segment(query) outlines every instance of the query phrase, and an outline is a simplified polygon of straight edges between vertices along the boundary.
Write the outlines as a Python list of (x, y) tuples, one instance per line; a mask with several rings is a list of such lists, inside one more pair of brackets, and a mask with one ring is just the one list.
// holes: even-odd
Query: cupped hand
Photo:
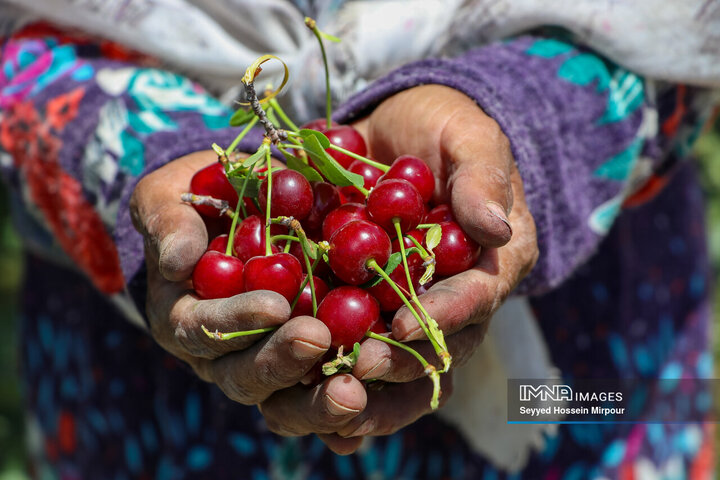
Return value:
[[(467, 360), (482, 341), (491, 316), (520, 281), (534, 267), (538, 254), (535, 225), (525, 202), (522, 181), (516, 168), (508, 140), (496, 122), (485, 114), (474, 101), (460, 92), (443, 86), (432, 85), (413, 88), (387, 99), (369, 116), (354, 125), (365, 136), (371, 156), (386, 163), (405, 153), (425, 159), (437, 178), (434, 200), (439, 203), (449, 203), (458, 222), (482, 247), (482, 253), (472, 269), (439, 282), (420, 298), (425, 308), (445, 333), (455, 367)], [(311, 390), (298, 386), (276, 393), (260, 406), (271, 429), (280, 434), (299, 434), (316, 433), (336, 453), (348, 454), (359, 448), (363, 436), (391, 434), (430, 412), (431, 384), (417, 360), (406, 352), (369, 338), (362, 345), (360, 356), (351, 376), (330, 379)], [(404, 306), (394, 317), (392, 328), (394, 338), (408, 343), (427, 359), (437, 361), (434, 351), (411, 313)], [(353, 414), (337, 417), (327, 413), (328, 391), (356, 410)], [(285, 407), (291, 401), (326, 414), (305, 416), (302, 423)], [(359, 379), (376, 379), (383, 388), (363, 390)], [(443, 401), (451, 394), (451, 373), (443, 375)]]
[[(130, 207), (134, 225), (144, 238), (148, 278), (147, 314), (152, 336), (166, 350), (189, 364), (202, 379), (217, 384), (230, 399), (245, 404), (258, 404), (275, 392), (295, 385), (330, 347), (330, 333), (321, 321), (308, 316), (290, 319), (290, 305), (280, 294), (266, 291), (249, 292), (224, 299), (200, 300), (193, 294), (190, 280), (194, 266), (207, 248), (208, 236), (204, 222), (194, 208), (180, 201), (180, 195), (188, 190), (192, 174), (217, 159), (212, 151), (194, 153), (176, 160), (148, 175), (139, 182), (132, 196)], [(222, 341), (209, 338), (201, 329), (203, 325), (210, 331), (226, 332), (280, 326), (278, 330), (267, 336), (258, 335)]]
[[(469, 270), (439, 282), (420, 298), (426, 309), (448, 336), (471, 324), (484, 325), (522, 278), (530, 272), (538, 257), (535, 224), (525, 202), (522, 180), (515, 165), (509, 141), (497, 123), (483, 112), (474, 101), (459, 91), (439, 85), (426, 85), (407, 90), (387, 99), (367, 117), (355, 125), (365, 136), (372, 156), (388, 163), (401, 154), (415, 155), (425, 160), (436, 176), (435, 202), (450, 204), (455, 217), (464, 230), (482, 246), (482, 252), (475, 266)], [(394, 318), (392, 331), (395, 338), (402, 341), (423, 339), (422, 332), (409, 311), (403, 307)]]

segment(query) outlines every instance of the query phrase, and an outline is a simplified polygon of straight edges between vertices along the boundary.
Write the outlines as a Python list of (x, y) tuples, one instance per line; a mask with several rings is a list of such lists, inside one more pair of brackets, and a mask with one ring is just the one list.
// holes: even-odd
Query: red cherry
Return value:
[[(246, 218), (236, 229), (233, 245), (233, 249), (236, 256), (242, 261), (246, 262), (253, 257), (258, 256), (263, 256), (265, 253), (265, 225), (263, 220), (259, 217), (254, 215)], [(281, 250), (273, 244), (271, 252), (276, 253)]]
[(289, 302), (293, 301), (299, 290), (301, 284), (302, 270), (299, 262), (294, 256), (284, 253), (279, 253), (269, 256), (256, 256), (246, 262), (243, 276), (246, 291), (267, 290), (276, 292), (284, 296)]
[[(379, 178), (383, 175), (383, 171), (360, 160), (355, 160), (348, 168), (349, 171), (363, 176), (364, 180), (364, 184), (363, 185), (366, 190), (372, 189), (377, 183)], [(366, 196), (353, 186), (345, 186), (340, 189), (347, 200), (351, 202), (364, 203)]]
[[(305, 219), (309, 214), (313, 204), (313, 195), (312, 188), (309, 182), (303, 175), (296, 171), (288, 169), (273, 172), (272, 179), (271, 215), (274, 217), (281, 216), (291, 216), (299, 220)], [(258, 199), (261, 208), (264, 213), (267, 203), (267, 179), (261, 183)]]
[(357, 287), (343, 286), (330, 291), (318, 308), (317, 318), (325, 323), (330, 331), (332, 340), (332, 346), (338, 348), (342, 346), (345, 352), (349, 352), (355, 343), (360, 341), (371, 326), (381, 318), (377, 302), (368, 292)]
[(390, 331), (387, 326), (383, 318), (381, 316), (369, 329), (369, 331), (379, 334), (383, 334), (391, 332)]
[[(382, 311), (395, 311), (405, 304), (400, 297), (394, 290), (387, 281), (384, 280), (379, 283), (369, 288), (368, 290), (378, 302)], [(389, 276), (404, 293), (409, 298), (410, 292), (406, 276), (402, 263), (392, 271)], [(418, 287), (420, 279), (423, 273), (422, 265), (418, 264), (412, 266), (409, 262), (410, 275), (413, 282), (413, 287)]]
[(244, 274), (243, 262), (237, 258), (215, 251), (207, 251), (199, 260), (194, 269), (192, 276), (193, 287), (199, 296), (205, 299), (226, 298), (243, 292), (244, 282), (243, 272)]
[(441, 222), (442, 236), (439, 244), (434, 249), (436, 260), (436, 274), (444, 276), (451, 276), (469, 269), (473, 266), (479, 253), (479, 245), (467, 235), (457, 223), (453, 222)]
[[(312, 301), (312, 294), (309, 281), (301, 292), (299, 299), (291, 313), (291, 317), (306, 315), (313, 316)], [(318, 306), (329, 292), (329, 288), (325, 282), (320, 278), (314, 275), (313, 274), (313, 279), (315, 287), (316, 297), (316, 301)], [(307, 275), (303, 273), (301, 281), (305, 281)]]
[[(190, 183), (190, 191), (196, 195), (207, 195), (219, 199), (228, 201), (232, 210), (237, 206), (238, 194), (227, 179), (223, 165), (218, 162), (216, 162), (196, 172), (193, 176)], [(193, 205), (200, 214), (209, 217), (216, 217), (220, 216), (220, 211), (212, 206), (206, 205)]]
[(425, 210), (423, 200), (416, 188), (406, 180), (400, 179), (390, 179), (378, 183), (367, 198), (367, 213), (370, 219), (384, 228), (395, 236), (395, 228), (392, 220), (398, 218), (403, 232), (411, 230), (417, 227), (425, 216)]
[(328, 213), (334, 210), (340, 206), (340, 195), (338, 189), (332, 184), (325, 182), (313, 182), (312, 186), (313, 194), (313, 200), (312, 207), (308, 216), (303, 224), (304, 228), (309, 231), (315, 231), (321, 229), (324, 220)]
[(217, 235), (208, 245), (207, 251), (216, 251), (225, 254), (229, 238), (228, 234)]
[[(343, 148), (364, 157), (367, 153), (367, 148), (364, 140), (358, 131), (352, 127), (347, 125), (341, 125), (332, 128), (324, 132), (332, 144)], [(348, 168), (355, 159), (347, 155), (329, 148), (325, 150), (339, 163), (345, 168)]]
[(424, 223), (440, 223), (446, 221), (455, 221), (454, 214), (453, 216), (452, 210), (449, 205), (445, 204), (440, 204), (434, 208), (427, 214), (425, 218)]
[(428, 202), (432, 197), (435, 186), (435, 177), (431, 170), (424, 161), (417, 157), (409, 155), (404, 155), (397, 158), (392, 164), (390, 168), (385, 174), (380, 181), (383, 181), (395, 178), (407, 180), (417, 188), (424, 202)]
[(343, 226), (353, 220), (369, 220), (365, 206), (359, 203), (346, 203), (337, 208), (329, 213), (323, 222), (322, 229), (322, 238), (325, 240), (329, 240), (336, 231)]
[(334, 273), (343, 281), (351, 285), (358, 285), (370, 279), (375, 275), (375, 271), (366, 265), (369, 260), (374, 259), (381, 267), (386, 264), (391, 252), (390, 240), (386, 232), (377, 225), (369, 221), (355, 220), (343, 226), (332, 235), (330, 242), (331, 246), (328, 256), (330, 266)]

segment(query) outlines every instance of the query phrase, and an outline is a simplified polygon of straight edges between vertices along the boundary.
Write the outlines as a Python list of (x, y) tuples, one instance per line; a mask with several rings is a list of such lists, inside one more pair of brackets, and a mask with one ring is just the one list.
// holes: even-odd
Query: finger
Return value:
[(512, 228), (508, 217), (513, 205), (513, 195), (510, 176), (514, 162), (509, 142), (496, 122), (482, 112), (475, 104), (468, 107), (456, 110), (443, 129), (440, 139), (441, 154), (447, 169), (447, 187), (455, 217), (466, 232), (483, 247), (498, 247), (506, 244), (512, 236)]
[[(379, 436), (389, 435), (414, 422), (419, 418), (432, 412), (430, 404), (433, 388), (432, 382), (425, 378), (408, 383), (386, 384), (381, 389), (368, 392), (367, 407), (336, 432), (339, 436), (346, 437)], [(452, 393), (452, 374), (441, 375), (441, 390), (440, 405), (442, 406)]]
[(285, 322), (290, 316), (290, 307), (285, 298), (275, 292), (263, 291), (253, 291), (227, 298), (207, 300), (199, 300), (192, 294), (190, 281), (182, 282), (170, 282), (164, 279), (149, 258), (148, 263), (148, 297), (146, 303), (146, 311), (151, 332), (156, 341), (169, 352), (184, 359), (197, 357), (211, 359), (216, 358), (228, 352), (245, 348), (258, 340), (261, 336), (255, 335), (220, 341), (205, 334), (203, 326), (210, 332), (228, 333), (276, 326)]
[(337, 434), (317, 434), (318, 438), (332, 451), (336, 454), (341, 455), (348, 455), (353, 453), (359, 449), (363, 441), (363, 437), (356, 437), (346, 438), (342, 437)]
[(365, 389), (361, 382), (350, 375), (334, 375), (321, 384), (311, 389), (298, 385), (275, 393), (259, 406), (265, 418), (268, 428), (275, 433), (286, 436), (306, 435), (312, 433), (333, 433), (344, 426), (366, 408), (367, 402), (367, 397)]
[(192, 273), (194, 266), (207, 248), (208, 236), (203, 220), (191, 205), (181, 202), (180, 198), (181, 194), (188, 191), (190, 180), (195, 172), (213, 162), (216, 158), (212, 152), (198, 152), (176, 160), (144, 177), (137, 185), (130, 202), (131, 215), (135, 228), (145, 237), (146, 255), (157, 260), (157, 265), (164, 278), (170, 281), (180, 281), (189, 278)]
[[(424, 368), (416, 358), (406, 351), (375, 339), (367, 339), (362, 343), (359, 356), (353, 370), (353, 375), (362, 380), (373, 379), (396, 383), (410, 382), (426, 376)], [(470, 358), (483, 339), (486, 332), (485, 325), (471, 325), (459, 332), (446, 338), (447, 345), (453, 360), (453, 367), (462, 365)], [(425, 341), (409, 342), (410, 347), (414, 349), (430, 363), (440, 368), (440, 363), (430, 342)]]
[[(531, 270), (537, 261), (538, 253), (535, 225), (524, 201), (522, 183), (516, 168), (512, 168), (511, 179), (516, 197), (516, 204), (509, 217), (515, 228), (515, 232), (507, 245), (496, 249), (483, 249), (474, 268), (438, 282), (418, 298), (422, 304), (446, 335), (451, 335), (469, 324), (481, 324), (487, 321), (517, 285)], [(393, 337), (400, 341), (408, 341), (425, 339), (416, 319), (404, 305), (395, 315), (392, 327)]]
[(253, 291), (222, 299), (200, 300), (191, 295), (183, 295), (170, 310), (169, 322), (172, 327), (173, 339), (184, 352), (192, 356), (213, 359), (229, 352), (246, 348), (258, 340), (259, 335), (252, 335), (223, 340), (209, 337), (202, 328), (212, 332), (227, 333), (239, 331), (247, 331), (279, 326), (290, 318), (290, 307), (285, 298), (275, 292), (265, 291)]
[(262, 341), (246, 350), (231, 353), (212, 361), (205, 362), (198, 367), (203, 378), (207, 378), (218, 385), (229, 398), (237, 402), (247, 405), (260, 403), (273, 393), (295, 385), (315, 364), (326, 352), (331, 343), (330, 333), (326, 326), (319, 320), (306, 316), (301, 316), (292, 319)]

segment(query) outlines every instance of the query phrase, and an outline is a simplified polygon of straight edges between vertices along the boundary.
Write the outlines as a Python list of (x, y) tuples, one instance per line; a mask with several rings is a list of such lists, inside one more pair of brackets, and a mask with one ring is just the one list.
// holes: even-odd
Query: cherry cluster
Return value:
[[(405, 154), (388, 166), (366, 157), (368, 150), (362, 136), (351, 126), (332, 123), (328, 96), (326, 118), (297, 127), (273, 98), (275, 92), (258, 101), (253, 85), (262, 63), (274, 57), (267, 54), (248, 68), (243, 81), (252, 112), (238, 110), (231, 120), (231, 125), (247, 125), (233, 143), (225, 149), (213, 144), (220, 161), (198, 171), (191, 180), (190, 191), (181, 197), (205, 217), (209, 232), (220, 226), (220, 234), (214, 237), (193, 271), (192, 282), (198, 296), (205, 299), (222, 298), (250, 291), (267, 290), (279, 293), (291, 304), (292, 316), (311, 315), (324, 322), (330, 331), (335, 351), (321, 369), (327, 375), (352, 368), (365, 337), (387, 342), (412, 354), (421, 364), (434, 386), (431, 408), (437, 408), (440, 391), (439, 374), (450, 369), (451, 359), (442, 331), (418, 298), (439, 278), (454, 275), (473, 267), (480, 248), (457, 224), (448, 205), (433, 203), (436, 178), (424, 160)], [(388, 327), (396, 311), (404, 306), (410, 311), (434, 348), (443, 368), (438, 370), (411, 347), (393, 339)], [(266, 129), (263, 144), (249, 157), (239, 158), (234, 151), (240, 140), (258, 122)], [(272, 331), (268, 329), (225, 333), (204, 331), (219, 340)], [(286, 168), (273, 167), (271, 156), (279, 151), (285, 158)], [(321, 40), (322, 34), (310, 18), (305, 21)]]
[[(370, 328), (377, 333), (388, 332), (385, 320), (403, 305), (403, 299), (394, 289), (399, 288), (407, 297), (411, 295), (408, 275), (417, 294), (423, 294), (433, 280), (420, 282), (430, 266), (438, 276), (452, 276), (473, 266), (479, 246), (457, 225), (447, 204), (441, 204), (430, 209), (435, 180), (433, 173), (421, 159), (408, 155), (398, 157), (386, 171), (328, 148), (328, 153), (343, 167), (362, 176), (367, 196), (353, 186), (338, 187), (326, 181), (310, 182), (298, 171), (285, 169), (272, 172), (271, 212), (274, 216), (291, 218), (300, 222), (307, 239), (314, 242), (327, 241), (327, 255), (311, 268), (317, 306), (315, 312), (300, 238), (291, 236), (290, 221), (271, 225), (270, 254), (266, 252), (265, 220), (261, 216), (268, 199), (268, 182), (266, 177), (261, 184), (256, 204), (248, 196), (243, 199), (250, 214), (239, 222), (229, 249), (229, 235), (225, 233), (213, 238), (193, 273), (193, 285), (198, 295), (206, 299), (227, 297), (252, 290), (270, 290), (281, 294), (293, 305), (292, 316), (315, 315), (330, 328), (335, 348), (343, 346), (347, 352)], [(218, 162), (199, 171), (192, 178), (190, 192), (197, 196), (206, 196), (225, 201), (232, 210), (236, 209), (240, 197), (227, 178), (222, 163)], [(367, 151), (364, 140), (352, 126), (342, 125), (326, 130), (315, 122), (308, 125), (326, 134), (330, 141), (358, 155), (365, 155)], [(379, 281), (377, 268), (385, 267), (393, 253), (402, 255), (399, 236), (403, 241), (409, 276), (399, 264), (387, 274), (392, 281)], [(439, 241), (429, 254), (425, 237), (433, 225), (438, 225), (441, 233)], [(218, 209), (206, 204), (195, 204), (196, 211), (209, 218), (218, 218)]]

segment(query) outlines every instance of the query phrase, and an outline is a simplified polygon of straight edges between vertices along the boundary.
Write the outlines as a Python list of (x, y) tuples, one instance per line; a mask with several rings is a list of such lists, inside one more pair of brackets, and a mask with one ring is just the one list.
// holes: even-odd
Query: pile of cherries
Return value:
[[(478, 246), (456, 223), (448, 206), (444, 204), (431, 207), (436, 178), (422, 159), (408, 155), (399, 157), (385, 170), (331, 149), (326, 150), (344, 168), (364, 178), (363, 192), (354, 186), (338, 187), (326, 181), (309, 182), (298, 170), (284, 169), (265, 173), (271, 176), (271, 217), (266, 216), (268, 178), (263, 179), (256, 199), (243, 198), (247, 216), (238, 219), (230, 247), (227, 232), (215, 237), (197, 264), (192, 276), (194, 289), (202, 299), (221, 298), (253, 290), (270, 290), (283, 295), (293, 307), (292, 316), (313, 315), (326, 324), (332, 334), (332, 346), (348, 351), (370, 331), (388, 333), (386, 321), (405, 303), (395, 288), (410, 296), (409, 277), (418, 296), (436, 279), (422, 278), (433, 272), (440, 277), (453, 275), (472, 267), (479, 252)], [(219, 162), (199, 170), (192, 179), (190, 189), (193, 194), (226, 201), (229, 208), (237, 211), (238, 193), (227, 179), (225, 166)], [(305, 126), (321, 132), (334, 144), (363, 157), (368, 153), (363, 137), (351, 126), (334, 125), (327, 130), (324, 124), (316, 121)], [(406, 259), (387, 274), (394, 284), (378, 277), (378, 269), (385, 268), (392, 254), (401, 251), (407, 252)], [(303, 252), (303, 236), (320, 249), (313, 266)], [(195, 205), (196, 210), (212, 223), (219, 215), (219, 209), (209, 205)], [(428, 232), (437, 223), (442, 235), (429, 250), (425, 240)], [(266, 227), (272, 220), (270, 243), (266, 238)], [(316, 308), (312, 305), (314, 288)]]

